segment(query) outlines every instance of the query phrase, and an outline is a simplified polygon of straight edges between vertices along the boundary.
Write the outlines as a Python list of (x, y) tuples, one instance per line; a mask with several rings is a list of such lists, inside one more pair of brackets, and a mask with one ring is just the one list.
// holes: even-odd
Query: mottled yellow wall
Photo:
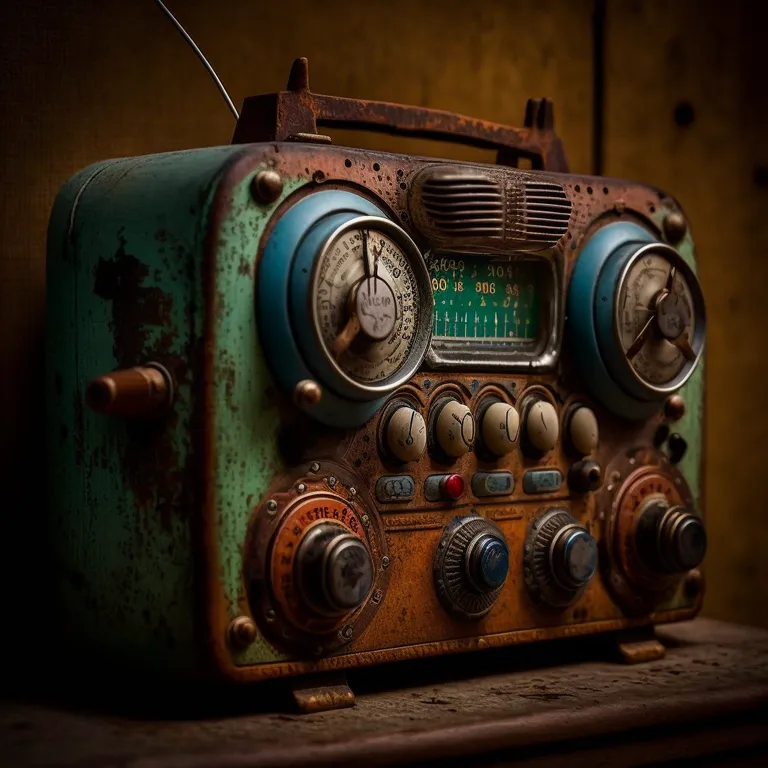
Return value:
[[(690, 214), (700, 249), (702, 277), (710, 311), (707, 493), (711, 544), (707, 612), (719, 617), (768, 625), (768, 615), (761, 611), (768, 581), (768, 559), (761, 557), (760, 536), (768, 534), (768, 516), (759, 493), (766, 418), (760, 402), (767, 349), (764, 342), (768, 188), (754, 183), (754, 167), (768, 164), (762, 138), (766, 124), (765, 98), (758, 91), (761, 41), (753, 52), (746, 41), (760, 31), (745, 2), (729, 3), (727, 16), (716, 2), (629, 2), (607, 0), (605, 173), (657, 184), (680, 197)], [(35, 495), (17, 480), (20, 470), (38, 461), (36, 447), (42, 425), (36, 411), (44, 285), (45, 227), (55, 191), (76, 169), (102, 158), (229, 143), (234, 122), (208, 77), (151, 0), (59, 2), (36, 0), (0, 8), (0, 283), (0, 403), (4, 438), (0, 462), (6, 477), (3, 542), (34, 532)], [(593, 72), (591, 0), (534, 1), (388, 0), (272, 3), (235, 0), (169, 2), (215, 65), (238, 106), (246, 95), (283, 88), (292, 58), (308, 56), (313, 90), (436, 107), (519, 125), (527, 97), (547, 95), (555, 99), (557, 124), (574, 171), (591, 171)], [(368, 146), (471, 159), (491, 159), (487, 153), (414, 141), (335, 133), (334, 139)], [(684, 98), (694, 105), (695, 121), (685, 129), (674, 124), (673, 107)], [(3, 577), (13, 573), (13, 558), (4, 558)]]

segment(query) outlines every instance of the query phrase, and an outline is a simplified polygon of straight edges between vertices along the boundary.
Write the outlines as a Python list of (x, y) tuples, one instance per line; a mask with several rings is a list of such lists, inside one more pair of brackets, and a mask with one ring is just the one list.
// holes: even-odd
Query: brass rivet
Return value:
[(663, 225), (664, 233), (668, 241), (672, 244), (678, 244), (684, 237), (687, 230), (687, 224), (685, 218), (680, 212), (675, 211), (670, 213), (665, 217)]
[(256, 625), (251, 618), (244, 616), (239, 616), (230, 623), (228, 630), (228, 636), (230, 644), (235, 648), (242, 650), (246, 648), (253, 643), (257, 635)]
[(274, 202), (281, 195), (283, 188), (283, 183), (281, 178), (278, 173), (273, 170), (263, 170), (256, 174), (251, 184), (251, 194), (258, 202), (269, 203)]
[(686, 578), (684, 586), (686, 595), (690, 598), (694, 598), (698, 596), (702, 590), (703, 580), (701, 572), (697, 569), (690, 571)]
[(322, 390), (319, 384), (313, 380), (306, 379), (297, 383), (294, 389), (294, 402), (301, 407), (314, 407), (319, 403), (322, 397)]
[(665, 403), (664, 410), (666, 417), (671, 421), (676, 421), (680, 419), (684, 416), (686, 409), (686, 404), (684, 398), (680, 395), (675, 394), (668, 397)]

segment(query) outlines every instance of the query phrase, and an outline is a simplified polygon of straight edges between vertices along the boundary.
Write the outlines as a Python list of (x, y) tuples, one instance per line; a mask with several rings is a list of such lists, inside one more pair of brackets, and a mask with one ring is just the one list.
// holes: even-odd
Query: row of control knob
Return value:
[[(509, 571), (510, 554), (507, 540), (498, 525), (474, 513), (454, 518), (444, 531), (434, 558), (433, 568), (436, 588), (444, 607), (459, 618), (475, 620), (487, 614), (500, 595)], [(524, 544), (523, 560), (524, 580), (531, 595), (537, 602), (561, 609), (574, 604), (597, 572), (598, 544), (589, 531), (565, 509), (552, 507), (533, 521)], [(647, 571), (657, 576), (680, 575), (700, 565), (706, 553), (706, 534), (700, 517), (683, 508), (650, 501), (641, 512), (634, 545)]]
[[(491, 401), (481, 406), (477, 416), (480, 426), (480, 442), (485, 452), (501, 458), (520, 445), (525, 452), (538, 456), (548, 453), (556, 447), (560, 433), (560, 422), (556, 408), (547, 399), (533, 396), (522, 399), (519, 412), (516, 407), (501, 401)], [(432, 423), (433, 441), (446, 456), (453, 459), (463, 456), (476, 444), (476, 420), (469, 407), (456, 399), (447, 397), (437, 402)], [(389, 417), (385, 430), (386, 447), (394, 457), (403, 462), (417, 461), (424, 454), (428, 441), (428, 430), (423, 416), (409, 405), (402, 405), (394, 410)], [(598, 425), (594, 412), (586, 406), (578, 405), (568, 410), (567, 427), (569, 446), (577, 453), (588, 456), (598, 445)]]

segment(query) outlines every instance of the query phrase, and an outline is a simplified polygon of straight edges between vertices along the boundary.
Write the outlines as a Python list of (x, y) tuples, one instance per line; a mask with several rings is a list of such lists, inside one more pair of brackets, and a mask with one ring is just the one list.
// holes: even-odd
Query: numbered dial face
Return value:
[(408, 236), (390, 221), (371, 217), (361, 217), (342, 227), (329, 241), (319, 257), (314, 274), (314, 316), (320, 340), (328, 356), (347, 379), (362, 385), (387, 391), (412, 374), (421, 362), (428, 344), (431, 301), (427, 271), (420, 253)]
[(635, 260), (624, 275), (619, 292), (616, 313), (617, 333), (626, 358), (635, 375), (644, 383), (657, 387), (662, 387), (674, 381), (697, 356), (693, 335), (697, 322), (695, 294), (701, 290), (680, 259), (667, 252), (648, 251)]

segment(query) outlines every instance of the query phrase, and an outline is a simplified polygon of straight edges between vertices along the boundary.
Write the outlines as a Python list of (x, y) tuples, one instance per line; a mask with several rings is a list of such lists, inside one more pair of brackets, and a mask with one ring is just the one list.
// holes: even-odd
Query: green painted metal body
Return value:
[[(82, 171), (67, 183), (57, 198), (50, 221), (48, 253), (47, 362), (49, 517), (46, 533), (52, 549), (59, 636), (87, 657), (118, 659), (120, 665), (189, 679), (209, 668), (206, 581), (200, 548), (206, 473), (211, 471), (216, 578), (222, 587), (228, 620), (241, 614), (245, 599), (242, 571), (243, 544), (249, 514), (283, 467), (276, 443), (280, 417), (270, 372), (260, 350), (254, 311), (254, 266), (260, 240), (276, 207), (310, 179), (286, 177), (280, 199), (268, 207), (254, 205), (249, 191), (253, 172), (236, 183), (218, 203), (220, 217), (213, 237), (212, 213), (220, 183), (228, 168), (249, 149), (222, 147), (100, 163)], [(176, 379), (175, 408), (157, 421), (130, 421), (96, 415), (84, 406), (85, 385), (93, 376), (155, 360), (167, 365)], [(689, 408), (677, 428), (690, 447), (679, 468), (700, 500), (704, 370), (701, 364), (682, 392)], [(259, 664), (288, 658), (259, 637), (236, 663)], [(695, 269), (692, 243), (688, 237), (679, 250)], [(212, 356), (211, 378), (205, 387), (204, 344)], [(201, 439), (207, 423), (211, 439), (205, 456)]]
[[(146, 667), (147, 661), (159, 671), (186, 675), (198, 669), (200, 586), (193, 541), (203, 498), (200, 436), (202, 428), (202, 338), (207, 305), (202, 271), (212, 197), (223, 170), (242, 150), (228, 147), (104, 162), (86, 169), (69, 181), (56, 200), (49, 227), (47, 316), (50, 497), (49, 537), (53, 548), (55, 583), (63, 633), (86, 653), (118, 655), (122, 664)], [(227, 341), (217, 351), (216, 406), (230, 417), (217, 423), (220, 540), (225, 578), (230, 595), (238, 593), (238, 545), (242, 538), (242, 515), (233, 514), (233, 505), (249, 493), (259, 494), (276, 470), (272, 429), (277, 415), (247, 392), (264, 393), (269, 375), (257, 353), (252, 307), (252, 265), (262, 221), (242, 216), (233, 205), (217, 261), (220, 329), (215, 338)], [(84, 406), (85, 385), (93, 376), (162, 358), (177, 380), (174, 412), (158, 421), (140, 422), (100, 417)], [(261, 414), (232, 411), (224, 405), (231, 398)], [(233, 462), (233, 455), (248, 457), (247, 463)], [(240, 266), (249, 253), (247, 275)]]

